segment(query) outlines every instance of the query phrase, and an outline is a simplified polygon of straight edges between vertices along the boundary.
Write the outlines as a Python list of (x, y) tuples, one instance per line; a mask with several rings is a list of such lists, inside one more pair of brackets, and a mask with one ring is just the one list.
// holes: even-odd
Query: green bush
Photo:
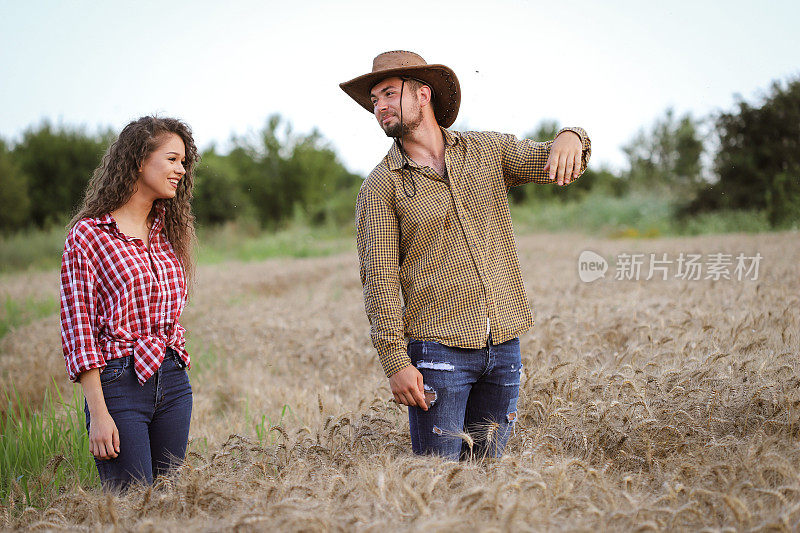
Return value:
[(62, 126), (54, 127), (47, 120), (38, 126), (30, 128), (24, 132), (22, 140), (12, 151), (14, 159), (20, 170), (27, 178), (30, 201), (30, 222), (39, 227), (63, 224), (75, 210), (82, 199), (87, 184), (94, 170), (99, 164), (106, 147), (110, 142), (110, 135), (88, 135), (82, 129)]
[(28, 222), (30, 211), (30, 200), (28, 192), (28, 185), (26, 177), (20, 170), (13, 160), (12, 155), (8, 150), (5, 142), (0, 139), (0, 192), (0, 231), (7, 232), (17, 230), (25, 226)]
[(690, 213), (718, 210), (766, 210), (770, 224), (775, 228), (787, 228), (800, 226), (800, 129), (800, 78), (793, 78), (784, 83), (774, 81), (768, 94), (754, 105), (739, 99), (733, 111), (720, 113), (716, 120), (716, 132), (719, 137), (719, 147), (715, 160), (715, 168), (718, 180), (706, 187), (684, 209)]
[(800, 228), (800, 167), (793, 176), (788, 173), (779, 173), (774, 177), (771, 188), (767, 191), (766, 200), (769, 223), (776, 228)]
[(255, 218), (255, 210), (244, 192), (239, 173), (236, 167), (230, 159), (219, 155), (212, 148), (203, 154), (195, 174), (194, 198), (192, 203), (193, 209), (199, 223), (206, 225), (217, 225), (236, 220), (244, 221)]

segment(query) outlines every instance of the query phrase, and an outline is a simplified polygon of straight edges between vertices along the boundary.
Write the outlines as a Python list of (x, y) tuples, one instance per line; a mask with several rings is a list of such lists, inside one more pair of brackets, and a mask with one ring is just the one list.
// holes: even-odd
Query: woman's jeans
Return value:
[[(107, 460), (95, 460), (103, 487), (107, 490), (119, 490), (127, 488), (133, 482), (152, 484), (154, 478), (179, 466), (185, 457), (192, 407), (192, 391), (184, 364), (176, 352), (169, 347), (161, 367), (144, 385), (140, 385), (134, 372), (132, 356), (109, 360), (100, 377), (103, 393), (108, 410), (119, 432), (120, 452), (116, 458)], [(85, 403), (86, 426), (88, 431), (90, 424), (89, 408)]]
[(435, 399), (427, 411), (409, 406), (409, 419), (413, 452), (417, 454), (435, 454), (454, 460), (469, 458), (500, 457), (515, 423), (522, 365), (519, 338), (494, 346), (490, 338), (487, 346), (479, 349), (468, 349), (448, 347), (436, 342), (411, 340), (408, 345), (408, 352), (413, 364), (423, 376), (426, 392), (434, 391)]

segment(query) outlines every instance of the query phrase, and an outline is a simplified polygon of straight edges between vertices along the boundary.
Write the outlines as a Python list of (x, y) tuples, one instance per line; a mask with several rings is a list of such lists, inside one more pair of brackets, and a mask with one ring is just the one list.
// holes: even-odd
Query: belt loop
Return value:
[(178, 353), (175, 349), (171, 347), (167, 347), (167, 354), (172, 358), (176, 365), (180, 368), (185, 368), (185, 363)]

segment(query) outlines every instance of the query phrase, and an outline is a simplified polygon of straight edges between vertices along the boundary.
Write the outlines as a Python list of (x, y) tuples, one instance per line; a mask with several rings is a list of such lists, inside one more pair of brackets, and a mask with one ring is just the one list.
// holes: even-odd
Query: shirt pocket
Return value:
[(453, 207), (453, 205), (448, 186), (442, 183), (430, 183), (425, 186), (418, 186), (417, 194), (410, 198), (402, 196), (398, 199), (399, 216), (401, 231), (404, 238), (412, 238), (418, 231), (427, 234), (437, 234), (443, 229)]
[(149, 259), (135, 250), (128, 249), (120, 253), (119, 264), (113, 269), (109, 269), (103, 274), (102, 285), (109, 295), (109, 305), (106, 311), (114, 316), (112, 322), (118, 325), (122, 325), (124, 329), (136, 328), (128, 322), (137, 320), (137, 315), (126, 314), (128, 309), (136, 312), (147, 311), (152, 290), (158, 287), (158, 281), (151, 269)]
[[(495, 201), (496, 187), (503, 182), (497, 174), (497, 171), (488, 165), (476, 165), (476, 167), (468, 172), (463, 179), (462, 198), (464, 207), (472, 216), (484, 217), (491, 211)], [(503, 186), (502, 194), (506, 195), (506, 189), (504, 183)]]

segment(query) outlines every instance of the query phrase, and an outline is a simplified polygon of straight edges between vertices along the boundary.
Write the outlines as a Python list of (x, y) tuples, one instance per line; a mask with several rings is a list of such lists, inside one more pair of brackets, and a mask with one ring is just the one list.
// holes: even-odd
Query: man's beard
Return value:
[(403, 119), (402, 123), (399, 121), (387, 127), (384, 127), (385, 134), (389, 137), (397, 138), (401, 138), (406, 136), (415, 130), (422, 123), (422, 115), (421, 110), (417, 105), (416, 112), (413, 116), (407, 110), (403, 115)]

